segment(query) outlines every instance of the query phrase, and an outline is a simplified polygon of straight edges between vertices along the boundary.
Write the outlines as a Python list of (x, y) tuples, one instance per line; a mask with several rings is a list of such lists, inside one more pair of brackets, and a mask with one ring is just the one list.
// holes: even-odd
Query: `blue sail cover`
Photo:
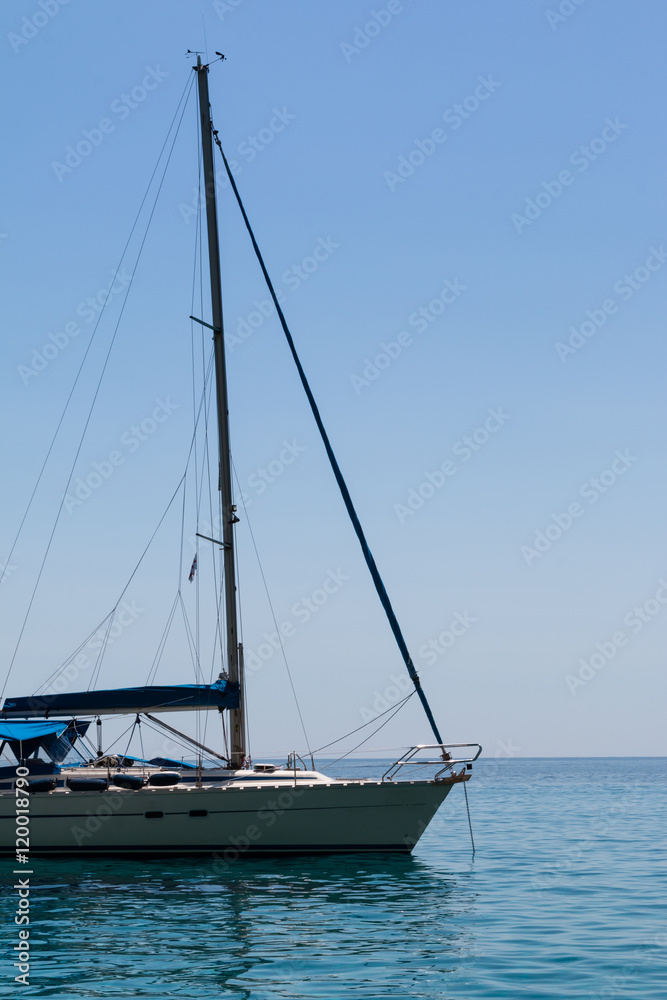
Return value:
[(0, 718), (71, 717), (78, 715), (95, 715), (130, 714), (145, 712), (181, 711), (203, 709), (239, 708), (239, 688), (237, 684), (220, 679), (211, 685), (182, 685), (142, 687), (52, 695), (42, 695), (20, 698), (6, 698), (0, 713)]
[(90, 723), (86, 722), (57, 722), (41, 721), (32, 721), (0, 722), (0, 740), (8, 743), (17, 760), (25, 759), (41, 747), (55, 763), (64, 760), (79, 736), (84, 736)]

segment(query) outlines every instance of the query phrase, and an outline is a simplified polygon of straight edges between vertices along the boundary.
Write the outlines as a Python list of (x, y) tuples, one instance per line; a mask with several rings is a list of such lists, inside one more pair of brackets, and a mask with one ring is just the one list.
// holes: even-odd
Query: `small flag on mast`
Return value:
[(197, 555), (195, 555), (191, 568), (189, 575), (189, 582), (193, 582), (195, 575), (197, 567)]

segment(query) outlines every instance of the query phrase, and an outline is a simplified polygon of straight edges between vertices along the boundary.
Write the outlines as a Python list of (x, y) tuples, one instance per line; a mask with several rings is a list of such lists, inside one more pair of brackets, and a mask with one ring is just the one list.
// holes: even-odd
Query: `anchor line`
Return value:
[(472, 852), (473, 858), (475, 853), (475, 845), (472, 828), (468, 797), (467, 792), (466, 782), (464, 780), (463, 784), (467, 814), (467, 816), (470, 834), (472, 847)]

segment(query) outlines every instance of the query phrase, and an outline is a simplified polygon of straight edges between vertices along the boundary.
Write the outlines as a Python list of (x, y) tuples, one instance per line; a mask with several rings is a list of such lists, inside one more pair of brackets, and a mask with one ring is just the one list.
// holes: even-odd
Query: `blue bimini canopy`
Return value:
[(25, 759), (41, 747), (55, 763), (64, 760), (79, 736), (84, 735), (90, 723), (86, 722), (63, 722), (57, 723), (41, 720), (33, 721), (0, 722), (0, 740), (8, 743), (17, 760)]
[(182, 685), (142, 687), (52, 695), (42, 695), (20, 698), (6, 698), (0, 713), (0, 719), (67, 717), (93, 715), (132, 714), (146, 712), (186, 711), (186, 710), (235, 708), (239, 707), (239, 688), (237, 684), (220, 679), (211, 685)]

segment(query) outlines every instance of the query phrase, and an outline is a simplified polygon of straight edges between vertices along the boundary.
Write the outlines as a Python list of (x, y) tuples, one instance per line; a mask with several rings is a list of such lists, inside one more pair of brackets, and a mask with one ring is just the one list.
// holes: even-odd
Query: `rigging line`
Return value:
[(136, 272), (137, 267), (143, 251), (153, 217), (166, 175), (187, 103), (186, 99), (169, 152), (137, 255), (132, 276), (129, 281), (114, 330), (80, 438), (54, 522), (27, 609), (7, 672), (0, 697), (3, 698), (18, 653), (55, 535), (67, 494), (93, 413), (125, 310)]
[(139, 716), (137, 715), (135, 719), (130, 728), (131, 728), (130, 738), (129, 736), (124, 757), (128, 757), (128, 753), (134, 733), (134, 730), (137, 724)]
[[(195, 515), (197, 528), (199, 528), (204, 487), (204, 479), (206, 471), (205, 465), (208, 454), (208, 424), (211, 402), (211, 394), (207, 392), (211, 373), (212, 364), (214, 357), (212, 348), (209, 357), (208, 367), (204, 370), (202, 390), (202, 402), (201, 413), (204, 419), (203, 443), (201, 445), (201, 467), (197, 472), (197, 478), (195, 482)], [(211, 522), (211, 531), (213, 526)]]
[(145, 685), (149, 686), (154, 679), (160, 664), (172, 626), (176, 609), (178, 605), (178, 597), (176, 597), (170, 609), (163, 632), (159, 640), (155, 655), (146, 678)]
[(85, 763), (85, 758), (79, 747), (77, 742), (77, 744), (73, 745), (72, 747), (72, 751), (76, 754), (77, 754), (81, 761)]
[(202, 22), (204, 38), (205, 49), (206, 57), (206, 61), (208, 64), (208, 49), (207, 36), (206, 32), (205, 17), (202, 13)]
[(97, 759), (98, 757), (97, 749), (88, 738), (88, 737), (82, 734), (79, 738), (80, 741), (84, 746), (88, 748), (89, 753), (93, 759)]
[[(204, 438), (201, 451), (201, 478), (197, 476), (195, 486), (196, 522), (199, 531), (202, 508), (205, 470), (209, 481), (209, 500), (211, 529), (213, 526), (213, 515), (210, 500), (210, 461), (208, 428), (211, 402), (214, 394), (207, 392), (211, 381), (214, 356), (214, 346), (210, 346), (209, 366), (207, 371), (205, 333), (203, 325), (200, 330), (202, 378), (202, 389), (205, 399), (203, 410), (204, 420)], [(198, 250), (199, 276), (199, 306), (200, 316), (204, 316), (203, 228), (201, 207), (202, 203), (203, 155), (202, 142), (198, 142), (198, 206), (197, 222), (199, 238)], [(196, 589), (195, 606), (196, 648), (198, 660), (201, 652), (201, 578), (198, 573), (195, 584)], [(213, 573), (217, 608), (217, 580), (214, 555), (212, 549)], [(200, 115), (196, 113), (196, 126), (198, 138), (201, 139), (201, 128)], [(196, 729), (199, 737), (201, 725), (199, 712), (196, 716)], [(197, 540), (197, 556), (199, 556), (200, 544)], [(219, 624), (219, 610), (216, 619), (216, 628)], [(206, 733), (207, 718), (203, 728)]]
[[(241, 678), (243, 689), (243, 714), (246, 748), (246, 756), (251, 758), (252, 752), (252, 744), (250, 732), (250, 717), (248, 691), (245, 682), (245, 648), (242, 609), (243, 602), (241, 588), (241, 574), (239, 549), (237, 544), (234, 550), (235, 574), (238, 598), (238, 631), (241, 652), (239, 656), (243, 658)], [(237, 486), (242, 494), (236, 471), (234, 467)]]
[(244, 495), (241, 489), (236, 468), (232, 460), (233, 473), (242, 502), (245, 517), (264, 587), (272, 618), (278, 638), (289, 681), (308, 751), (311, 755), (309, 740), (292, 677), (285, 651), (280, 630), (277, 621), (264, 572), (251, 524), (247, 511)]
[(105, 624), (110, 616), (114, 614), (116, 610), (147, 553), (149, 548), (180, 489), (181, 485), (185, 486), (187, 471), (192, 455), (203, 402), (202, 397), (186, 461), (186, 469), (173, 494), (160, 520), (124, 588), (118, 597), (112, 609), (88, 635), (70, 656), (46, 680), (34, 693), (37, 694), (58, 677), (90, 640)]
[(179, 599), (185, 627), (186, 636), (190, 653), (192, 659), (196, 683), (204, 683), (204, 679), (199, 660), (198, 651), (189, 621), (187, 615), (181, 592), (179, 590)]
[[(201, 212), (198, 210), (196, 218), (191, 297), (191, 316), (194, 312), (194, 306), (197, 284), (197, 272), (198, 248), (201, 253)], [(197, 422), (197, 400), (194, 321), (190, 320), (190, 342), (192, 397), (193, 427)], [(198, 194), (197, 203), (199, 207), (201, 200), (201, 152), (198, 152)], [(195, 497), (198, 479), (198, 459), (197, 446), (195, 440), (194, 459), (194, 471)], [(182, 567), (184, 536), (182, 530), (180, 559), (181, 565), (179, 571), (178, 586), (180, 590), (182, 575)], [(199, 136), (199, 115), (195, 114), (197, 132)], [(184, 517), (185, 515), (185, 493), (184, 495)], [(198, 141), (198, 150), (202, 147)]]
[[(214, 349), (210, 347), (209, 360), (206, 364), (206, 350), (202, 327), (201, 350), (202, 374), (202, 398), (201, 413), (203, 417), (204, 439), (201, 456), (201, 470), (195, 485), (195, 508), (197, 529), (199, 530), (202, 510), (205, 475), (208, 477), (210, 498), (210, 460), (208, 428), (211, 404), (213, 396), (208, 390), (214, 363)], [(198, 571), (195, 578), (195, 651), (197, 663), (201, 669), (200, 661), (201, 637), (201, 577)], [(211, 547), (216, 601), (217, 605), (217, 579), (215, 573), (215, 555)], [(198, 569), (201, 565), (199, 539), (196, 538), (196, 556), (198, 560)], [(211, 506), (210, 513), (210, 525), (213, 532), (213, 515)], [(199, 715), (197, 714), (197, 731), (199, 736)]]
[[(204, 410), (204, 440), (202, 464), (202, 480), (201, 489), (203, 494), (204, 484), (204, 468), (208, 487), (208, 495), (209, 517), (212, 530), (214, 530), (213, 505), (211, 474), (211, 455), (209, 445), (209, 417), (210, 415), (208, 405)], [(210, 548), (216, 607), (218, 604), (218, 591), (216, 557), (215, 547), (211, 543)], [(209, 407), (213, 398), (213, 393), (209, 393)], [(198, 640), (200, 635), (199, 628), (199, 617), (198, 620)]]
[[(331, 747), (341, 741), (365, 728), (373, 722), (382, 717), (392, 710), (395, 706), (392, 705), (377, 716), (341, 737), (313, 751), (315, 754)], [(399, 703), (398, 707), (401, 707), (416, 693), (413, 691), (403, 699)]]
[[(194, 316), (194, 305), (197, 289), (198, 259), (201, 255), (201, 150), (201, 144), (198, 140), (197, 176), (198, 180), (197, 207), (193, 261), (190, 317)], [(195, 324), (191, 317), (190, 322), (190, 344), (193, 423), (197, 428), (197, 357), (195, 349)], [(198, 491), (199, 476), (198, 461), (198, 443), (195, 433), (193, 462), (194, 466), (194, 492), (196, 533), (199, 534), (199, 514)], [(180, 595), (182, 583), (182, 565), (184, 544), (185, 504), (186, 497), (184, 493), (183, 518), (181, 536), (181, 551), (180, 556), (181, 568), (179, 572), (178, 592)], [(202, 366), (203, 372), (202, 395), (205, 410), (206, 376), (206, 368), (202, 349)], [(194, 538), (194, 558), (193, 565), (196, 572), (199, 555), (199, 538)], [(195, 612), (198, 617), (199, 610), (199, 581), (195, 581)], [(199, 138), (199, 115), (195, 113), (197, 137)], [(201, 284), (201, 261), (199, 267), (200, 286)]]
[[(225, 649), (222, 622), (224, 617), (226, 626), (226, 612), (224, 588), (224, 552), (221, 548), (218, 553), (218, 561), (217, 574), (215, 578), (217, 589), (219, 583), (219, 594), (218, 613), (216, 623), (216, 629), (218, 640), (220, 656), (221, 669), (225, 668)], [(222, 493), (218, 491), (217, 514), (219, 519), (219, 523), (223, 525)]]
[[(218, 595), (217, 580), (222, 578), (223, 571), (221, 566), (222, 558), (222, 552), (219, 553), (218, 560), (218, 565), (214, 569), (216, 585), (216, 621), (214, 633), (212, 655), (211, 654), (210, 684), (212, 680), (215, 667), (215, 660), (219, 646), (221, 669), (224, 669), (224, 654), (221, 624), (221, 620), (224, 610), (223, 606), (224, 594), (221, 588)], [(239, 593), (239, 603), (241, 599), (240, 588), (237, 586)]]
[(206, 755), (205, 760), (216, 761), (222, 760), (227, 764), (227, 760), (220, 755), (217, 751), (205, 746), (193, 738), (158, 719), (146, 712), (144, 714), (144, 724), (162, 736), (166, 732), (172, 734), (184, 742), (180, 744), (189, 750), (193, 745), (201, 751), (204, 751)]
[(186, 480), (184, 484), (181, 517), (180, 541), (179, 550), (179, 562), (177, 582), (178, 589), (180, 588), (183, 572), (184, 539), (185, 527), (185, 515), (187, 488), (187, 469), (186, 471)]
[[(113, 743), (108, 746), (105, 752), (105, 755), (109, 753), (109, 752), (123, 737), (128, 731), (134, 727), (135, 723), (136, 722), (132, 722), (128, 728), (121, 733)], [(128, 747), (129, 749), (129, 742)]]
[[(9, 563), (17, 544), (41, 481), (47, 464), (81, 375), (109, 300), (108, 296), (103, 303), (92, 333), (60, 417), (57, 424), (24, 513), (13, 541), (6, 562)], [(115, 270), (114, 275), (120, 270), (149, 192), (184, 96), (192, 82), (189, 77), (178, 103), (176, 111), (169, 126), (166, 136), (136, 215), (128, 237)]]
[(247, 215), (234, 178), (216, 131), (211, 123), (212, 132), (221, 154), (229, 180), (243, 218), (275, 308), (322, 440), (333, 472), (381, 603), (411, 679), (438, 744), (442, 744), (442, 738), (425, 694), (379, 571), (367, 541), (324, 425), (317, 405), (298, 355), (287, 323)]
[[(198, 181), (197, 226), (199, 238), (198, 248), (199, 254), (199, 287), (200, 316), (204, 317), (203, 304), (203, 252), (202, 199), (201, 195), (203, 168), (203, 147), (201, 141), (201, 122), (197, 107), (195, 107), (195, 118), (198, 141)], [(200, 327), (201, 356), (204, 427), (204, 443), (202, 447), (202, 463), (207, 462), (208, 440), (208, 403), (206, 398), (211, 374), (206, 370), (206, 353), (204, 335), (204, 328)], [(201, 622), (201, 576), (198, 571), (195, 581), (195, 620), (196, 654), (198, 661), (200, 656)], [(200, 529), (201, 507), (201, 491), (203, 487), (199, 482), (198, 469), (195, 479), (195, 504), (197, 533)], [(200, 722), (199, 713), (195, 713), (196, 731), (200, 736)], [(196, 542), (196, 558), (199, 559), (201, 545), (197, 537)], [(211, 345), (210, 356), (210, 364), (213, 362), (213, 345)], [(194, 307), (195, 287), (193, 283), (192, 303)], [(193, 381), (195, 377), (195, 369), (193, 364)], [(203, 484), (203, 463), (201, 484)], [(195, 266), (198, 260), (195, 254)]]
[(220, 713), (220, 717), (222, 721), (223, 744), (224, 750), (224, 754), (225, 758), (229, 761), (229, 755), (227, 735), (224, 713)]
[[(212, 527), (214, 523), (213, 516), (213, 495), (211, 477), (211, 458), (209, 446), (209, 414), (207, 410), (204, 415), (205, 425), (205, 440), (204, 451), (206, 471), (206, 475), (208, 487), (208, 496), (209, 516)], [(214, 546), (210, 546), (216, 603), (218, 598), (216, 552)], [(208, 399), (212, 399), (213, 395), (211, 392)]]
[[(153, 726), (144, 719), (142, 723), (144, 727), (149, 729), (164, 739), (165, 734), (165, 730)], [(169, 741), (182, 750), (191, 750), (192, 748), (185, 743), (177, 739), (173, 739)], [(186, 754), (181, 754), (181, 762), (183, 763)], [(212, 758), (207, 757), (203, 759), (213, 762)], [(173, 733), (176, 731), (172, 730), (170, 731)]]
[[(204, 487), (204, 477), (206, 477), (208, 484), (209, 510), (210, 523), (213, 531), (213, 517), (211, 471), (210, 470), (211, 458), (209, 446), (209, 430), (210, 410), (214, 394), (209, 392), (203, 411), (204, 419), (204, 442), (203, 446), (201, 479), (199, 485), (199, 492), (197, 514), (198, 521), (201, 513), (202, 499)], [(210, 348), (208, 371), (204, 370), (205, 347), (204, 342), (204, 331), (202, 327), (202, 367), (204, 380), (203, 391), (205, 395), (211, 380), (211, 369), (214, 356), (214, 347)]]
[[(196, 683), (198, 681), (199, 673), (199, 665), (198, 661), (200, 645), (200, 623), (201, 601), (201, 574), (196, 572), (194, 581), (195, 585), (195, 624), (194, 651), (191, 650), (191, 655), (193, 659), (193, 665)], [(183, 614), (186, 630), (186, 637), (188, 634), (188, 624), (185, 612), (182, 595), (181, 596), (181, 609)], [(197, 735), (199, 735), (199, 712), (195, 713)], [(196, 552), (198, 558), (200, 549), (199, 540), (198, 538)]]
[[(197, 131), (199, 151), (198, 164), (198, 209), (197, 222), (199, 238), (198, 251), (198, 259), (199, 271), (198, 275), (199, 305), (200, 315), (204, 316), (203, 236), (202, 215), (201, 211), (202, 197), (201, 189), (202, 185), (202, 155), (200, 137), (200, 122), (199, 117), (197, 113)], [(202, 394), (206, 395), (212, 372), (207, 371), (206, 362), (205, 332), (203, 326), (199, 326), (199, 339), (201, 358)], [(196, 507), (197, 523), (199, 523), (201, 498), (200, 494), (196, 494)], [(213, 362), (214, 348), (212, 343), (210, 347), (209, 365)], [(196, 484), (199, 484), (199, 473), (197, 472)], [(205, 418), (206, 428), (208, 424), (206, 416)], [(208, 404), (204, 403), (205, 412)]]
[[(215, 548), (211, 544), (211, 555), (216, 613), (210, 679), (211, 684), (215, 663), (216, 648), (219, 639), (221, 663), (221, 671), (224, 667), (223, 632), (221, 626), (221, 613), (223, 599), (222, 572), (220, 567), (220, 589), (218, 585), (218, 577), (219, 567), (216, 563), (216, 555)], [(212, 532), (214, 529), (213, 506), (213, 494), (211, 478), (211, 454), (209, 446), (209, 424), (210, 414), (209, 409), (212, 403), (214, 393), (209, 393), (208, 402), (204, 409), (204, 439), (202, 459), (202, 474), (198, 513), (198, 521), (201, 511), (205, 472), (208, 484), (209, 516)], [(198, 605), (197, 614), (197, 648), (199, 656), (200, 644), (200, 619)], [(205, 352), (204, 331), (202, 326), (202, 366), (204, 361)], [(201, 738), (205, 739), (208, 723), (208, 714), (204, 721), (204, 732)], [(212, 347), (209, 365), (211, 365), (214, 356)], [(211, 380), (209, 371), (209, 377), (205, 383), (207, 388)], [(222, 517), (218, 523), (222, 525)]]
[(328, 768), (333, 766), (350, 755), (352, 753), (364, 744), (369, 739), (382, 729), (404, 706), (405, 704), (416, 692), (411, 692), (412, 693), (398, 705), (392, 713), (383, 723), (356, 746), (349, 750), (340, 757), (331, 763), (326, 764)]
[(89, 691), (98, 677), (102, 662), (108, 643), (110, 632), (114, 622), (118, 605), (116, 605), (109, 617), (108, 623), (97, 658), (91, 676), (87, 689)]
[(165, 627), (158, 643), (158, 646), (145, 683), (147, 687), (154, 678), (160, 663), (172, 625), (178, 603), (179, 588), (170, 610)]
[[(155, 529), (152, 534), (128, 580), (120, 594), (114, 608), (110, 614), (113, 614), (118, 605), (127, 591), (134, 577), (138, 571), (152, 543), (177, 496), (180, 489), (185, 479), (185, 475), (183, 475), (176, 488)], [(54, 681), (63, 672), (70, 658), (55, 674)], [(107, 621), (108, 616), (103, 621)]]
[[(201, 754), (202, 760), (212, 764), (218, 768), (227, 764), (227, 759), (217, 754), (213, 750), (208, 753)], [(193, 747), (200, 747), (199, 741), (193, 740), (191, 743), (180, 741), (176, 738), (172, 738), (170, 742), (183, 751), (188, 751), (187, 757), (193, 758), (192, 751)], [(165, 735), (165, 730), (152, 726), (144, 719), (143, 723), (144, 727), (149, 729), (164, 739)], [(186, 752), (181, 752), (181, 764), (185, 764)], [(175, 732), (173, 729), (169, 732)]]
[[(225, 669), (224, 661), (223, 632), (221, 625), (223, 610), (224, 592), (221, 585), (218, 598), (218, 589), (217, 584), (218, 574), (222, 585), (223, 570), (222, 565), (222, 550), (219, 555), (219, 562), (217, 568), (214, 562), (214, 575), (216, 595), (216, 606), (215, 625), (211, 655), (211, 663), (208, 683), (212, 684), (215, 671), (215, 663), (219, 644), (220, 658), (220, 673)], [(239, 602), (239, 636), (242, 643), (242, 630), (240, 609), (241, 595), (237, 566), (237, 590)], [(204, 732), (202, 736), (203, 741), (206, 737), (209, 713), (207, 713), (204, 720)]]
[[(204, 428), (204, 441), (202, 449), (202, 458), (201, 481), (199, 488), (199, 493), (196, 499), (196, 521), (198, 533), (200, 524), (204, 475), (204, 469), (209, 466), (208, 451), (208, 422), (210, 393), (207, 398), (208, 383), (205, 370), (205, 352), (202, 326), (202, 344), (201, 357), (203, 373), (203, 382), (202, 391), (204, 398), (203, 412)], [(197, 572), (195, 578), (195, 627), (194, 640), (195, 676), (199, 675), (197, 671), (201, 646), (201, 573)], [(195, 715), (195, 727), (197, 736), (200, 737), (200, 716), (198, 711)], [(196, 557), (200, 568), (200, 539), (196, 538)], [(181, 605), (187, 632), (188, 624), (182, 599)]]
[(185, 488), (187, 472), (193, 452), (198, 424), (200, 419), (203, 401), (202, 397), (196, 419), (195, 426), (191, 440), (186, 461), (186, 469), (173, 494), (157, 526), (143, 552), (124, 588), (118, 597), (112, 609), (87, 636), (75, 650), (38, 688), (35, 694), (40, 692), (60, 675), (90, 640), (105, 624), (110, 616), (114, 615), (116, 610), (141, 564), (151, 544), (179, 491), (182, 484)]
[[(198, 276), (199, 304), (200, 316), (204, 317), (204, 279), (203, 250), (202, 197), (203, 154), (202, 148), (200, 124), (200, 115), (195, 113), (198, 142), (198, 184), (197, 221), (199, 237), (198, 252), (199, 271)], [(208, 388), (212, 375), (212, 367), (214, 356), (214, 344), (210, 345), (209, 366), (207, 370), (206, 361), (205, 331), (203, 326), (199, 326), (199, 337), (201, 364), (202, 392), (204, 399), (204, 408), (205, 442), (208, 428), (208, 407), (207, 396)], [(201, 482), (198, 471), (195, 487), (196, 491), (196, 518), (198, 527), (201, 513), (201, 494), (203, 487), (203, 465), (206, 455), (205, 450), (201, 458), (202, 463)]]
[(48, 686), (51, 681), (56, 679), (59, 675), (76, 657), (86, 646), (93, 637), (105, 624), (110, 616), (115, 613), (115, 607), (97, 624), (65, 661), (62, 662), (36, 690), (32, 696), (37, 696)]
[[(197, 431), (202, 415), (204, 419), (204, 437), (207, 448), (208, 430), (208, 424), (210, 417), (211, 402), (213, 397), (207, 390), (210, 383), (214, 364), (214, 350), (211, 346), (208, 362), (204, 365), (204, 348), (202, 344), (202, 374), (203, 382), (195, 428)], [(196, 471), (195, 490), (195, 500), (197, 527), (199, 527), (205, 470), (204, 453), (201, 457), (201, 471)], [(195, 436), (194, 441), (194, 456), (197, 457), (197, 440)]]

